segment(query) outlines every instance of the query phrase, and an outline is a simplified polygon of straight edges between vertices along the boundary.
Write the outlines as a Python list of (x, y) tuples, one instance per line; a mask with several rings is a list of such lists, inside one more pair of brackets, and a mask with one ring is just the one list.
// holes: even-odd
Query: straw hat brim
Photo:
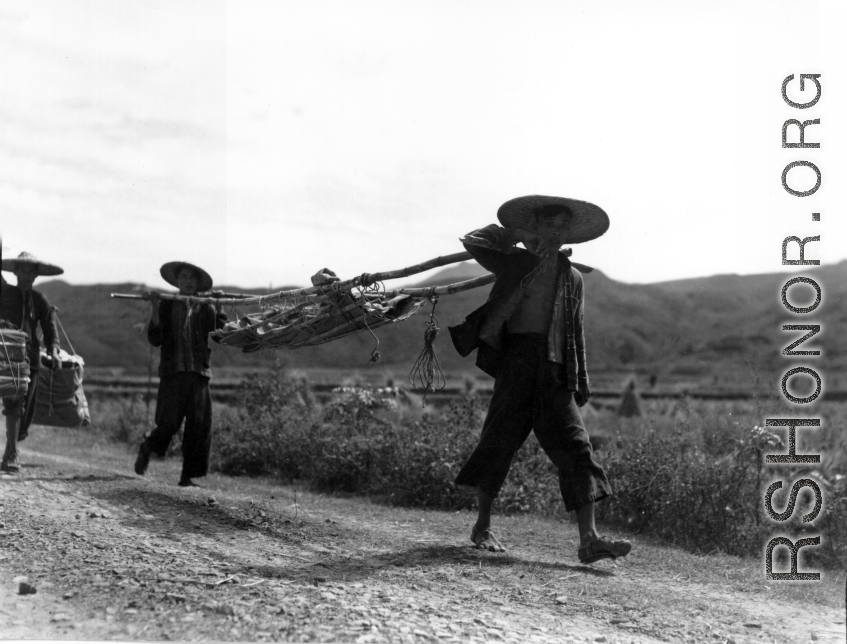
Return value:
[(608, 215), (599, 207), (591, 203), (573, 199), (551, 196), (531, 195), (513, 199), (505, 203), (498, 209), (497, 216), (501, 224), (507, 228), (515, 228), (531, 231), (536, 228), (536, 213), (546, 206), (560, 206), (567, 207), (572, 214), (569, 234), (565, 243), (570, 244), (582, 243), (598, 238), (608, 230), (610, 224)]
[(160, 274), (165, 281), (174, 286), (178, 287), (177, 276), (181, 268), (186, 267), (190, 268), (196, 271), (199, 277), (198, 282), (198, 292), (203, 292), (211, 290), (213, 285), (213, 280), (209, 273), (197, 266), (189, 262), (183, 261), (174, 261), (163, 264), (160, 270)]
[(5, 271), (14, 272), (18, 264), (28, 264), (37, 266), (38, 270), (37, 276), (55, 276), (63, 274), (64, 270), (59, 266), (38, 260), (12, 258), (10, 259), (3, 259), (0, 268)]

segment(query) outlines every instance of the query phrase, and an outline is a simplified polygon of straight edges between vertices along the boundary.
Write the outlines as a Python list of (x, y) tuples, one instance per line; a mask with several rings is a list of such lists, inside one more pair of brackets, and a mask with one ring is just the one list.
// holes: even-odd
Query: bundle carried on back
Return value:
[(5, 398), (23, 397), (28, 390), (30, 371), (27, 360), (27, 335), (22, 331), (5, 328), (0, 328), (0, 397)]

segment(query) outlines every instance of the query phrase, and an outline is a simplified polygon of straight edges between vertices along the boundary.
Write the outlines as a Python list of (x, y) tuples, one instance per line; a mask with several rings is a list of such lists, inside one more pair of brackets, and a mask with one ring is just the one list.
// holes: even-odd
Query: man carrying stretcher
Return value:
[[(610, 224), (605, 212), (593, 204), (572, 199), (535, 195), (509, 200), (496, 213), (503, 227), (492, 224), (462, 237), (463, 245), (482, 266), (497, 276), (486, 304), (469, 315), (463, 324), (449, 328), (456, 348), (463, 357), (478, 348), (476, 365), (495, 378), (494, 392), (478, 445), (457, 476), (455, 484), (477, 487), (479, 514), (470, 536), (476, 547), (501, 552), (505, 548), (491, 529), (491, 508), (508, 473), (514, 456), (531, 431), (558, 469), (560, 490), (567, 510), (576, 512), (580, 538), (578, 557), (583, 564), (628, 555), (631, 543), (599, 537), (595, 526), (594, 503), (612, 495), (603, 467), (596, 462), (578, 407), (586, 404), (590, 394), (586, 366), (583, 324), (583, 279), (578, 269), (591, 270), (569, 261), (570, 250), (560, 250), (562, 245), (589, 241), (602, 235)], [(521, 242), (526, 250), (514, 247)]]
[[(179, 487), (196, 487), (193, 479), (207, 475), (211, 451), (212, 403), (209, 383), (211, 376), (210, 358), (212, 353), (208, 346), (208, 334), (226, 324), (226, 314), (221, 312), (219, 306), (182, 300), (160, 300), (156, 291), (149, 294), (151, 304), (151, 317), (147, 332), (148, 340), (153, 346), (162, 349), (158, 373), (160, 379), (157, 397), (155, 417), (156, 426), (140, 444), (134, 468), (138, 475), (146, 474), (151, 454), (164, 456), (172, 439), (185, 421), (182, 444), (183, 463)], [(159, 273), (167, 282), (177, 287), (180, 295), (188, 297), (212, 288), (212, 278), (205, 270), (187, 262), (176, 261), (163, 264)]]

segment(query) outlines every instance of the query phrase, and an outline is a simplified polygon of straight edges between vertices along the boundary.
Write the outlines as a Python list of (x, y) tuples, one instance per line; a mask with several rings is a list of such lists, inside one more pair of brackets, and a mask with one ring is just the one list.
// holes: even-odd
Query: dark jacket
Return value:
[(36, 330), (37, 325), (40, 325), (45, 346), (48, 352), (58, 345), (58, 335), (53, 306), (49, 302), (43, 294), (31, 289), (27, 293), (16, 286), (11, 285), (3, 281), (0, 291), (0, 318), (12, 324), (15, 328), (23, 330), (28, 335), (27, 348), (27, 354), (31, 370), (37, 370), (40, 366), (40, 351), (41, 343)]
[[(479, 264), (494, 274), (496, 279), (486, 303), (468, 316), (463, 324), (449, 328), (454, 345), (462, 357), (478, 348), (476, 365), (489, 375), (496, 377), (506, 330), (505, 324), (517, 307), (523, 295), (521, 281), (540, 263), (540, 258), (526, 250), (514, 247), (507, 230), (493, 224), (472, 232), (462, 238), (463, 244)], [(548, 337), (548, 360), (562, 364), (565, 370), (569, 390), (589, 392), (583, 324), (584, 293), (582, 276), (571, 264), (566, 252), (561, 251), (556, 255), (560, 272)]]
[[(194, 372), (210, 378), (211, 374), (210, 362), (211, 350), (208, 345), (208, 334), (215, 330), (223, 327), (226, 321), (226, 313), (216, 313), (212, 304), (193, 304), (190, 325), (190, 350), (193, 358)], [(174, 300), (159, 300), (159, 325), (153, 325), (152, 320), (148, 326), (148, 340), (155, 347), (161, 347), (161, 353), (158, 374), (160, 378), (176, 373), (182, 370), (177, 363), (178, 350), (177, 343), (179, 339), (178, 335), (182, 330), (175, 329), (172, 321)]]

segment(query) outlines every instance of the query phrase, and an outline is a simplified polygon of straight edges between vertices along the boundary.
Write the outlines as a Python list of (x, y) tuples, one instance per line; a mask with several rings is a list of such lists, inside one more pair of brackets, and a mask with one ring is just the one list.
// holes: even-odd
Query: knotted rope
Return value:
[(6, 359), (10, 367), (10, 371), (12, 379), (16, 392), (18, 392), (20, 388), (20, 384), (22, 380), (21, 371), (20, 367), (15, 368), (15, 364), (11, 359), (5, 338), (1, 332), (0, 334), (0, 340), (2, 340), (3, 347)]
[(369, 366), (373, 366), (379, 363), (381, 358), (381, 354), (378, 350), (380, 342), (378, 337), (370, 328), (367, 322), (367, 314), (365, 310), (365, 305), (367, 302), (366, 294), (370, 293), (384, 296), (385, 290), (384, 285), (380, 282), (372, 282), (369, 273), (363, 273), (361, 277), (362, 283), (356, 287), (359, 293), (362, 302), (363, 322), (366, 328), (376, 341), (376, 345), (372, 351), (370, 358), (367, 364)]
[(432, 304), (430, 319), (426, 324), (424, 335), (424, 347), (413, 366), (409, 376), (409, 382), (416, 389), (424, 389), (424, 394), (421, 406), (425, 406), (426, 395), (439, 389), (443, 389), (446, 385), (446, 381), (435, 351), (434, 342), (440, 330), (438, 326), (438, 319), (435, 315), (435, 310), (438, 298), (434, 293), (434, 288), (430, 288), (426, 296)]
[[(355, 328), (356, 320), (352, 313), (346, 310), (344, 302), (344, 293), (337, 287), (336, 282), (326, 287), (321, 287), (321, 293), (327, 295), (330, 300), (342, 316), (351, 326)], [(368, 366), (373, 366), (379, 363), (382, 354), (378, 350), (380, 342), (379, 339), (370, 328), (367, 322), (367, 313), (365, 309), (366, 298), (364, 297), (361, 286), (359, 292), (362, 303), (362, 321), (365, 327), (375, 340), (376, 344), (367, 363)], [(375, 290), (379, 290), (378, 284)]]

